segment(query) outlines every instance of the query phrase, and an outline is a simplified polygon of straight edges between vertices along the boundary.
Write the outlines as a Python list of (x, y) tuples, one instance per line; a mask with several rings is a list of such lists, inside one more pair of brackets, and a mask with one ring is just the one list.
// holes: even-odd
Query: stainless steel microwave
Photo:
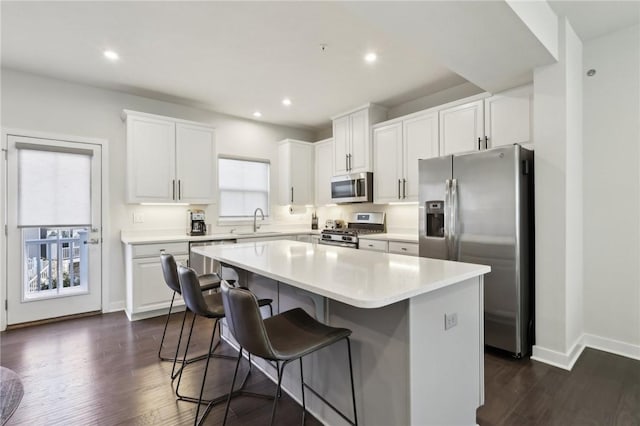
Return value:
[(335, 176), (331, 178), (331, 194), (332, 202), (337, 203), (364, 203), (373, 201), (373, 174), (369, 172), (351, 174)]

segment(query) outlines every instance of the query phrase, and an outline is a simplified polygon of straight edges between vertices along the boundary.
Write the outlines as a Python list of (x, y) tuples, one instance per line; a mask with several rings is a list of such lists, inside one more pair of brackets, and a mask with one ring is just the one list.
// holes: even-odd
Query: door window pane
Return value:
[(91, 156), (82, 154), (28, 149), (18, 149), (18, 226), (67, 226), (90, 225), (91, 221), (90, 199), (91, 177)]

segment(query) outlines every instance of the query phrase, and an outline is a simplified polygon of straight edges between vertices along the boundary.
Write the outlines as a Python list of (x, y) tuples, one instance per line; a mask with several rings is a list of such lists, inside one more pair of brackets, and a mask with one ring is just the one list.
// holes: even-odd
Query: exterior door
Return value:
[(8, 139), (7, 208), (7, 321), (10, 325), (100, 310), (102, 292), (101, 273), (102, 231), (101, 210), (101, 146), (97, 144), (16, 136), (9, 135)]

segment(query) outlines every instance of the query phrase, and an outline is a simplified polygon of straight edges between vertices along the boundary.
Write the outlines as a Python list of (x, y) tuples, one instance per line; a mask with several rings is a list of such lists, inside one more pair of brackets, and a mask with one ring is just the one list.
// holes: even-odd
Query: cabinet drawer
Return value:
[(384, 252), (388, 252), (388, 241), (375, 240), (359, 239), (359, 249), (374, 251)]
[(162, 251), (173, 255), (184, 254), (188, 254), (188, 242), (175, 242), (173, 243), (147, 244), (139, 244), (133, 245), (133, 258), (146, 257), (152, 257), (159, 256)]
[(389, 242), (389, 252), (391, 253), (407, 255), (415, 256), (419, 256), (419, 248), (418, 244), (412, 243)]

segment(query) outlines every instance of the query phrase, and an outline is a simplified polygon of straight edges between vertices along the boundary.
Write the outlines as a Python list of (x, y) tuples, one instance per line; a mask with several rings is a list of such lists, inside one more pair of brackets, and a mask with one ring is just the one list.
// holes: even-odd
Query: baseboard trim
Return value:
[(111, 302), (105, 310), (103, 310), (103, 313), (109, 313), (114, 312), (123, 311), (125, 307), (125, 305), (124, 301), (117, 301), (115, 302)]
[(563, 353), (539, 346), (534, 346), (531, 359), (564, 369), (570, 371), (577, 360), (586, 347), (633, 359), (640, 360), (640, 345), (636, 345), (595, 335), (585, 333), (581, 336), (567, 353)]
[(581, 336), (567, 353), (563, 353), (536, 345), (533, 346), (531, 359), (537, 361), (541, 362), (563, 369), (570, 371), (577, 360), (583, 351), (585, 347), (583, 343), (583, 336)]
[(583, 334), (583, 343), (588, 347), (599, 350), (622, 356), (633, 359), (640, 360), (640, 345), (636, 345), (591, 334)]

